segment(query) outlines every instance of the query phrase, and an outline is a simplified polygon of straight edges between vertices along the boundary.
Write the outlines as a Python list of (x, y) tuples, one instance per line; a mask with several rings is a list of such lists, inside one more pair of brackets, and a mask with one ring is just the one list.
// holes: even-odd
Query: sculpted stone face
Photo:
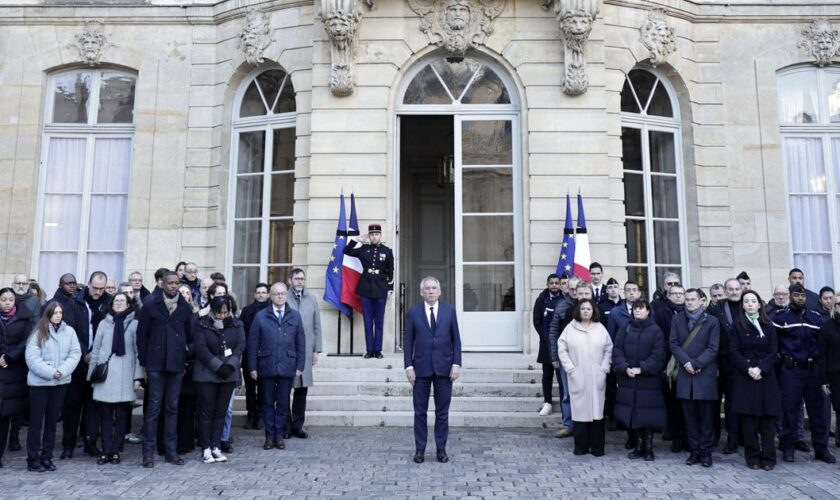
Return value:
[(339, 11), (332, 12), (326, 23), (326, 29), (333, 39), (337, 41), (345, 41), (352, 35), (354, 30), (353, 25), (347, 15), (344, 14)]
[(586, 37), (592, 29), (592, 22), (591, 17), (582, 12), (574, 11), (570, 11), (563, 16), (562, 24), (562, 28), (565, 33), (577, 37)]
[(445, 19), (447, 25), (450, 29), (457, 30), (464, 30), (469, 24), (471, 14), (468, 6), (461, 3), (454, 3), (447, 6), (446, 10)]

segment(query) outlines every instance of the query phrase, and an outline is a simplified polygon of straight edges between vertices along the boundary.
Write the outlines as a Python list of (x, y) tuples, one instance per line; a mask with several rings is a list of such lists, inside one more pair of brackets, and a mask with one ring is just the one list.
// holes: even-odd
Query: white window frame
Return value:
[[(54, 73), (49, 76), (44, 109), (44, 125), (39, 166), (39, 173), (34, 232), (30, 271), (32, 276), (38, 276), (41, 281), (47, 280), (39, 276), (44, 210), (47, 167), (49, 163), (49, 146), (52, 138), (86, 139), (85, 161), (81, 197), (80, 229), (79, 246), (76, 250), (66, 249), (77, 253), (76, 269), (66, 271), (71, 272), (80, 280), (86, 280), (86, 274), (94, 270), (87, 270), (87, 258), (89, 251), (88, 238), (90, 230), (90, 210), (92, 195), (97, 194), (92, 191), (95, 145), (96, 139), (130, 139), (132, 154), (127, 167), (129, 177), (128, 181), (129, 191), (124, 193), (107, 193), (112, 195), (123, 194), (127, 196), (126, 215), (123, 238), (126, 243), (125, 249), (96, 250), (95, 253), (123, 253), (123, 268), (120, 272), (125, 273), (125, 258), (128, 246), (128, 220), (131, 207), (131, 201), (129, 196), (133, 166), (133, 153), (135, 124), (114, 123), (98, 124), (98, 109), (102, 73), (123, 73), (135, 77), (135, 90), (139, 81), (137, 73), (123, 69), (107, 68), (75, 68)], [(60, 76), (74, 73), (91, 73), (91, 87), (88, 102), (88, 120), (86, 124), (54, 123), (53, 118), (55, 87), (56, 79)], [(136, 111), (136, 91), (133, 111)], [(60, 250), (50, 250), (50, 252), (60, 252)]]
[[(658, 286), (656, 272), (657, 268), (668, 269), (678, 268), (682, 284), (690, 283), (690, 268), (688, 260), (683, 154), (682, 127), (676, 90), (664, 74), (655, 68), (643, 67), (635, 67), (634, 70), (646, 71), (658, 78), (658, 85), (663, 85), (670, 100), (673, 118), (645, 114), (656, 89), (652, 89), (646, 104), (640, 103), (635, 93), (635, 88), (630, 85), (635, 100), (639, 105), (640, 113), (620, 112), (622, 128), (632, 128), (640, 130), (642, 145), (642, 163), (643, 191), (645, 216), (624, 216), (625, 220), (644, 220), (647, 261), (648, 294), (652, 295)], [(657, 176), (676, 178), (678, 218), (654, 217), (651, 182), (651, 174), (649, 136), (650, 131), (672, 133), (674, 137), (675, 174), (656, 173)], [(667, 264), (656, 264), (656, 254), (654, 234), (654, 221), (675, 221), (679, 222), (680, 255), (681, 261), (678, 266)], [(622, 169), (622, 180), (627, 172), (639, 176), (639, 171)], [(642, 267), (642, 265), (628, 262), (627, 267)]]
[[(295, 169), (273, 171), (273, 149), (269, 147), (264, 148), (263, 169), (261, 174), (252, 175), (263, 175), (262, 198), (262, 211), (259, 218), (235, 218), (239, 148), (239, 134), (245, 132), (261, 131), (265, 133), (264, 147), (273, 143), (274, 130), (291, 128), (297, 130), (297, 111), (239, 118), (242, 101), (249, 86), (260, 74), (272, 70), (280, 70), (287, 74), (286, 84), (292, 85), (291, 76), (284, 68), (277, 67), (261, 67), (254, 70), (244, 79), (236, 94), (232, 111), (229, 169), (229, 190), (227, 218), (225, 272), (227, 276), (233, 276), (233, 268), (259, 268), (258, 282), (267, 282), (269, 267), (285, 267), (291, 270), (295, 265), (292, 261), (285, 263), (268, 262), (269, 250), (270, 222), (277, 220), (289, 220), (295, 222), (294, 214), (287, 216), (271, 216), (271, 183), (273, 175), (292, 173), (294, 183), (296, 183)], [(234, 263), (235, 226), (237, 220), (257, 220), (261, 221), (260, 242), (260, 258), (257, 264), (246, 264)], [(297, 132), (295, 138), (295, 164), (297, 159)]]
[[(832, 152), (832, 140), (840, 140), (840, 122), (830, 122), (827, 94), (827, 74), (835, 74), (840, 78), (840, 68), (837, 64), (820, 68), (809, 65), (791, 68), (777, 73), (777, 83), (780, 83), (782, 78), (796, 73), (815, 72), (817, 76), (818, 113), (820, 121), (813, 123), (799, 123), (781, 122), (781, 101), (779, 101), (779, 115), (784, 165), (784, 178), (788, 236), (788, 253), (790, 257), (791, 266), (796, 267), (795, 255), (831, 255), (832, 261), (833, 283), (825, 284), (834, 287), (840, 280), (840, 242), (840, 211), (837, 204), (840, 199), (840, 179), (835, 176), (835, 168)], [(821, 143), (826, 179), (826, 190), (824, 194), (828, 207), (828, 226), (830, 233), (830, 251), (794, 251), (793, 241), (794, 237), (792, 224), (793, 218), (790, 196), (805, 195), (818, 196), (814, 193), (791, 193), (787, 174), (788, 162), (785, 145), (787, 139), (818, 139)], [(807, 278), (809, 270), (804, 269)]]

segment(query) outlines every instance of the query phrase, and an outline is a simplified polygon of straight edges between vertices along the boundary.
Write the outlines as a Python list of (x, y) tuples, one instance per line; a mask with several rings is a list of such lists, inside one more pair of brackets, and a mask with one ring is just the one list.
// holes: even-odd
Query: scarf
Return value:
[(688, 328), (690, 332), (697, 323), (701, 320), (705, 313), (705, 307), (701, 306), (693, 313), (686, 309), (684, 311), (688, 320)]
[(112, 354), (119, 356), (123, 356), (126, 354), (125, 331), (125, 320), (132, 311), (128, 309), (120, 313), (113, 314), (112, 318), (114, 322), (114, 327), (112, 345)]
[(0, 319), (2, 319), (2, 321), (7, 322), (11, 321), (14, 317), (17, 311), (17, 306), (13, 305), (11, 309), (7, 312), (3, 313), (5, 312), (0, 311)]
[(748, 320), (758, 332), (760, 338), (763, 338), (765, 336), (761, 327), (758, 321), (759, 315), (758, 311), (755, 313), (745, 313)]
[(177, 294), (171, 298), (166, 295), (167, 294), (162, 294), (164, 303), (170, 315), (174, 312), (178, 304), (179, 294)]

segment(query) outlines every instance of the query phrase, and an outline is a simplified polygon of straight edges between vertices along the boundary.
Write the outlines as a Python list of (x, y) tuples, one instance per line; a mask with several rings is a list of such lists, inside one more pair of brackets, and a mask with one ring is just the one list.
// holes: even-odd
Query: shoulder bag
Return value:
[[(672, 355), (667, 363), (665, 373), (669, 387), (673, 387), (678, 375), (680, 365), (674, 356)], [(683, 343), (681, 348), (684, 350), (688, 348), (696, 337), (701, 327), (705, 320), (698, 322), (691, 331), (689, 335)]]

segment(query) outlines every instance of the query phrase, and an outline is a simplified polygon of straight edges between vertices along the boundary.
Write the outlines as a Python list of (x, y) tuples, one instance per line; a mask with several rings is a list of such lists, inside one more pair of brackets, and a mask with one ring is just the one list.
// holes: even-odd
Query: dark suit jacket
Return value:
[(137, 336), (137, 344), (139, 363), (148, 371), (160, 371), (172, 373), (182, 372), (186, 369), (188, 347), (192, 342), (192, 309), (184, 299), (179, 296), (176, 308), (171, 315), (164, 302), (162, 290), (158, 289), (143, 301), (143, 306), (139, 313)]
[(418, 303), (408, 311), (406, 321), (406, 330), (404, 338), (404, 367), (413, 366), (417, 377), (449, 376), (453, 364), (461, 365), (461, 341), (455, 311), (451, 305), (439, 301), (435, 312), (436, 328), (432, 332), (426, 318), (425, 302)]

